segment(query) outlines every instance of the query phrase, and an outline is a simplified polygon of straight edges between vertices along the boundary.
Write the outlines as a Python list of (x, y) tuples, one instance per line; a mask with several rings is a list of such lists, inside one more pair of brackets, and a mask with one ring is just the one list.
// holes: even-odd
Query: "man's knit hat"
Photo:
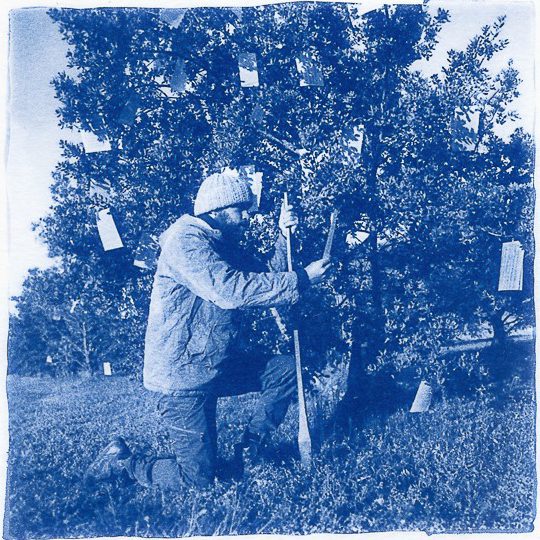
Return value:
[(248, 179), (239, 175), (238, 171), (226, 167), (222, 172), (213, 174), (207, 177), (200, 186), (194, 204), (194, 215), (197, 216), (211, 211), (216, 210), (230, 206), (245, 204), (250, 205), (253, 201), (253, 194)]

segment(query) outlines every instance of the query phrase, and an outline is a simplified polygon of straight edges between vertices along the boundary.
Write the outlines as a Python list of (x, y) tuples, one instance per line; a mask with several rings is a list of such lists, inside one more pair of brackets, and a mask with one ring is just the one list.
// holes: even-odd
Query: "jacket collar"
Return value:
[(192, 226), (210, 232), (217, 237), (221, 237), (222, 235), (221, 231), (217, 227), (212, 225), (208, 222), (200, 217), (194, 216), (190, 214), (184, 214), (175, 222), (175, 226), (177, 224), (185, 226), (186, 225)]
[(218, 224), (213, 218), (206, 214), (207, 215), (202, 215), (197, 218), (203, 221), (213, 229), (219, 231), (220, 231), (220, 229)]
[(193, 227), (202, 230), (211, 235), (217, 240), (222, 239), (222, 234), (220, 230), (211, 226), (211, 225), (201, 218), (188, 214), (184, 214), (166, 229), (159, 237), (159, 243), (163, 246), (167, 238), (173, 231), (179, 227)]

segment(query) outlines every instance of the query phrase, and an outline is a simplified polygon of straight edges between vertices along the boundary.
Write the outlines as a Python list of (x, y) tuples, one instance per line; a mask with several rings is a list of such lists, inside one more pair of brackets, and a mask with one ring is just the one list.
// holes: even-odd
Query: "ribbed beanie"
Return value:
[(247, 203), (251, 205), (254, 196), (247, 178), (241, 177), (237, 171), (226, 167), (222, 172), (213, 174), (204, 179), (198, 190), (194, 205), (194, 215), (197, 216), (211, 211), (220, 209), (229, 206)]

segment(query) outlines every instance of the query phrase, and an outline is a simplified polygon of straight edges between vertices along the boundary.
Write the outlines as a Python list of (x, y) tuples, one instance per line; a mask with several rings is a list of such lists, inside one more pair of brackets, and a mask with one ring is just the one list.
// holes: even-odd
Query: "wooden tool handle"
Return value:
[[(295, 360), (297, 384), (299, 416), (298, 444), (302, 467), (308, 469), (311, 467), (311, 439), (307, 414), (307, 410), (303, 385), (300, 342), (298, 330), (294, 329), (293, 333)], [(287, 250), (287, 259), (288, 271), (293, 271), (291, 241), (291, 231), (288, 227), (286, 230)], [(288, 206), (288, 196), (286, 191), (284, 197), (284, 205)]]

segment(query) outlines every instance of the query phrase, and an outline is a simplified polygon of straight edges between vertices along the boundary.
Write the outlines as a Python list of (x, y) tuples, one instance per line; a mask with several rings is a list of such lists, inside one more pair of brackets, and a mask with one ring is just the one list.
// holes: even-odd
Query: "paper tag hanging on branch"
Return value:
[(307, 53), (300, 53), (296, 59), (296, 67), (300, 77), (299, 83), (301, 87), (310, 86), (323, 86), (324, 84), (321, 70), (316, 59), (311, 55)]
[(413, 403), (410, 410), (411, 413), (418, 413), (427, 412), (431, 404), (432, 396), (432, 389), (430, 385), (425, 381), (421, 381), (418, 389)]
[(105, 251), (108, 251), (124, 247), (116, 226), (116, 225), (108, 207), (107, 209), (100, 210), (97, 215), (97, 226), (99, 235)]
[(104, 362), (103, 365), (103, 371), (105, 376), (110, 376), (112, 375), (112, 371), (110, 362)]
[(501, 291), (521, 291), (523, 284), (523, 271), (524, 251), (519, 241), (504, 242), (502, 248), (498, 290)]
[(189, 8), (182, 8), (168, 9), (164, 8), (160, 10), (160, 19), (167, 24), (173, 28), (178, 28), (182, 21), (188, 9)]
[(51, 356), (49, 354), (46, 358), (46, 363), (49, 364), (53, 364), (53, 360)]
[(242, 22), (243, 15), (241, 7), (232, 7), (231, 10), (236, 16), (238, 18), (239, 22)]
[(148, 233), (143, 233), (140, 238), (138, 246), (135, 252), (133, 265), (142, 269), (151, 270), (156, 269), (158, 255), (160, 247), (156, 238)]
[(256, 212), (259, 210), (260, 206), (263, 186), (262, 180), (263, 174), (262, 172), (255, 172), (251, 178), (251, 188), (255, 198), (254, 202), (250, 210)]
[(250, 118), (251, 122), (254, 124), (262, 124), (264, 120), (264, 110), (261, 105), (257, 104), (256, 104), (251, 113)]
[(80, 133), (81, 141), (83, 145), (85, 153), (107, 152), (111, 150), (111, 145), (108, 139), (100, 140), (96, 134), (90, 132), (82, 131)]
[(257, 58), (255, 53), (240, 53), (238, 56), (238, 62), (240, 82), (242, 87), (258, 87), (259, 83), (257, 65)]

